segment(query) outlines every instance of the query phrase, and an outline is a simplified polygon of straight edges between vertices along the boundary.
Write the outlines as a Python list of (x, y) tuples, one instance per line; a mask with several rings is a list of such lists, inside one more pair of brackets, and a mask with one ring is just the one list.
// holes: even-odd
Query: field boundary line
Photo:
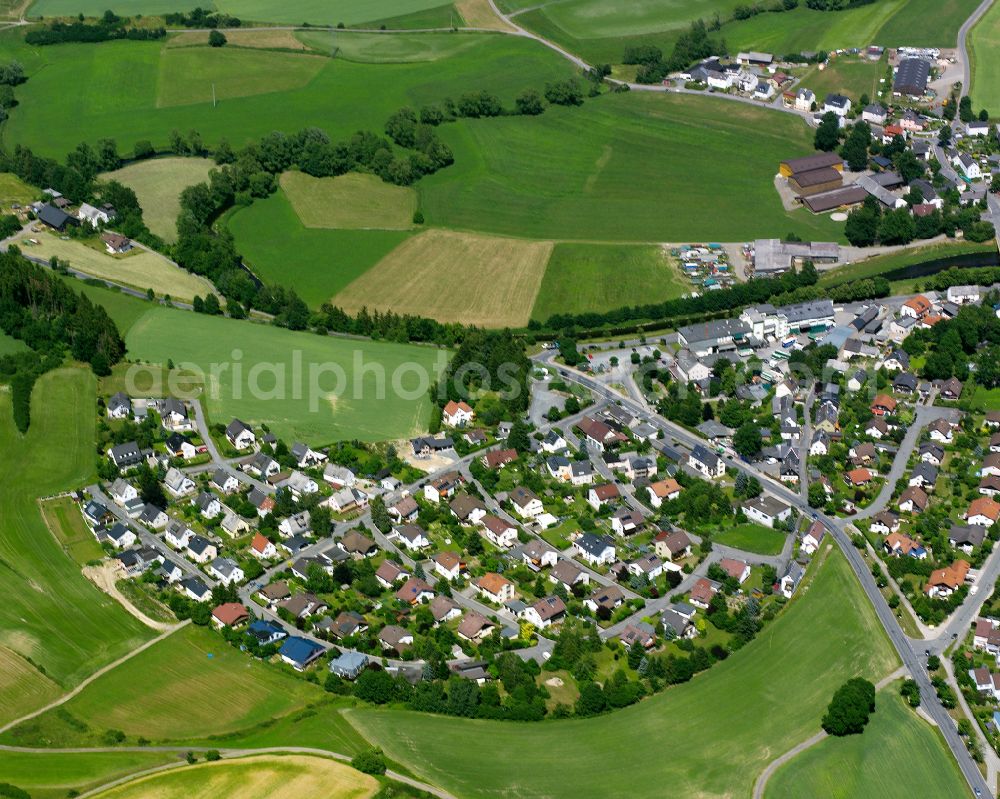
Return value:
[[(763, 799), (767, 783), (777, 769), (804, 751), (816, 745), (830, 736), (824, 729), (771, 761), (760, 774), (755, 783), (753, 793), (753, 799)], [(905, 668), (901, 666), (888, 675), (884, 676), (875, 686), (877, 692), (887, 685), (906, 674)]]
[(37, 717), (50, 710), (60, 706), (75, 697), (94, 681), (191, 623), (189, 618), (143, 644), (129, 653), (103, 667), (92, 674), (70, 691), (56, 700), (32, 712), (14, 720), (0, 727), (0, 734), (7, 732), (17, 725)]
[[(245, 749), (239, 748), (218, 748), (199, 746), (102, 747), (57, 749), (0, 745), (0, 751), (42, 755), (49, 754), (72, 754), (138, 752), (178, 753), (217, 751), (222, 759), (233, 760), (269, 754), (299, 754), (330, 759), (350, 765), (352, 758), (342, 753), (312, 747), (280, 746)], [(157, 773), (191, 765), (185, 759), (174, 763), (167, 763), (115, 779), (78, 795), (78, 799), (86, 799), (113, 788)], [(387, 768), (385, 775), (391, 779), (431, 794), (441, 799), (458, 799), (454, 795), (438, 787)]]

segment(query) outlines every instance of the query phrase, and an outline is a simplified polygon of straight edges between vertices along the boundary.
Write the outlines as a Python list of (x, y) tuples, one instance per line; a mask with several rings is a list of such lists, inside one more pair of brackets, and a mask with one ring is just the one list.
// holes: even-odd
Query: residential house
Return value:
[(235, 417), (227, 427), (225, 433), (227, 438), (232, 446), (239, 450), (251, 448), (256, 444), (256, 437), (252, 429), (245, 423)]
[(375, 577), (379, 584), (388, 589), (393, 587), (396, 583), (411, 576), (400, 565), (393, 561), (388, 559), (383, 561), (375, 571)]
[(766, 527), (773, 528), (776, 522), (785, 522), (791, 517), (792, 507), (770, 495), (762, 494), (743, 503), (743, 509), (746, 516), (753, 521)]
[(688, 466), (710, 479), (720, 477), (725, 474), (725, 465), (722, 459), (702, 445), (699, 444), (694, 447), (688, 459)]
[(484, 597), (497, 604), (502, 604), (514, 598), (515, 594), (515, 586), (511, 581), (494, 572), (488, 572), (475, 581), (475, 586)]
[(452, 598), (438, 595), (431, 600), (428, 606), (436, 625), (448, 622), (462, 615), (462, 609)]
[(530, 490), (522, 486), (518, 486), (511, 491), (509, 495), (509, 499), (520, 517), (527, 519), (531, 519), (536, 517), (542, 513), (544, 509), (541, 499)]
[(167, 543), (175, 549), (186, 549), (189, 542), (194, 532), (182, 522), (178, 520), (171, 520), (166, 527), (164, 534), (164, 538)]
[(654, 537), (654, 550), (657, 556), (664, 560), (675, 561), (690, 556), (692, 543), (687, 534), (682, 531), (669, 532), (663, 530)]
[(193, 535), (189, 539), (185, 549), (186, 555), (192, 560), (200, 564), (205, 564), (215, 559), (218, 555), (216, 546), (209, 540), (199, 535)]
[(875, 397), (870, 408), (874, 416), (884, 416), (894, 414), (898, 403), (890, 396), (885, 394), (880, 394)]
[(595, 486), (589, 489), (587, 496), (587, 501), (595, 511), (599, 511), (602, 506), (615, 500), (620, 498), (620, 493), (617, 487), (614, 483), (606, 483), (601, 485)]
[(457, 580), (460, 576), (465, 566), (460, 556), (453, 552), (448, 551), (439, 553), (433, 556), (434, 570), (437, 574), (449, 581)]
[(311, 665), (325, 653), (325, 647), (311, 640), (298, 636), (289, 636), (282, 645), (278, 652), (282, 661), (290, 665), (298, 671), (303, 671)]
[(547, 567), (554, 567), (557, 563), (559, 552), (546, 542), (539, 539), (533, 539), (514, 550), (525, 564), (535, 572)]
[(932, 304), (925, 295), (918, 295), (905, 301), (900, 308), (899, 312), (901, 316), (915, 319), (919, 319), (931, 312)]
[(599, 585), (595, 589), (584, 601), (584, 605), (590, 609), (592, 613), (599, 614), (603, 610), (610, 619), (611, 612), (621, 606), (625, 601), (625, 596), (621, 588), (615, 585)]
[(208, 565), (208, 573), (216, 578), (225, 585), (237, 584), (245, 581), (245, 574), (238, 564), (233, 560), (229, 558), (217, 557)]
[(957, 560), (947, 567), (934, 570), (924, 586), (925, 593), (931, 598), (947, 598), (964, 584), (971, 565), (965, 560)]
[(643, 528), (645, 520), (640, 512), (629, 508), (623, 507), (616, 510), (611, 517), (610, 521), (613, 532), (618, 535), (627, 536), (634, 534)]
[(412, 552), (415, 552), (430, 546), (430, 540), (425, 530), (418, 525), (412, 524), (395, 526), (390, 534), (389, 538), (398, 540), (403, 547)]
[(805, 572), (802, 566), (795, 561), (790, 561), (779, 581), (779, 589), (782, 595), (787, 599), (791, 598), (804, 576)]
[(112, 463), (122, 472), (141, 463), (143, 459), (139, 446), (135, 441), (131, 441), (118, 445), (114, 446), (107, 450), (107, 454)]
[(129, 418), (132, 414), (132, 403), (128, 395), (122, 392), (117, 392), (106, 402), (106, 409), (108, 417), (112, 419), (122, 419)]
[(572, 592), (573, 587), (578, 584), (585, 585), (589, 583), (589, 574), (572, 561), (560, 558), (550, 571), (549, 580), (557, 585), (561, 584), (567, 592)]
[(449, 401), (445, 406), (442, 412), (442, 422), (445, 426), (455, 428), (463, 428), (473, 420), (475, 415), (473, 409), (468, 404), (463, 401)]
[(202, 516), (207, 519), (213, 519), (222, 513), (222, 505), (218, 498), (210, 492), (206, 491), (202, 491), (192, 502), (199, 510)]
[(165, 528), (169, 522), (169, 518), (165, 511), (150, 503), (147, 503), (138, 517), (139, 522), (155, 530), (160, 530)]
[(388, 512), (393, 521), (398, 524), (415, 520), (419, 512), (419, 507), (413, 496), (406, 496), (387, 508)]
[(802, 538), (801, 543), (801, 549), (805, 554), (812, 555), (817, 551), (821, 544), (826, 532), (825, 527), (822, 522), (817, 520), (812, 523)]
[(278, 623), (267, 620), (258, 620), (251, 623), (247, 630), (247, 635), (254, 638), (260, 645), (264, 646), (275, 643), (288, 635)]
[(210, 600), (212, 595), (211, 589), (206, 585), (204, 581), (197, 577), (191, 577), (179, 582), (180, 590), (190, 599), (199, 602), (205, 602)]
[(908, 536), (898, 532), (894, 532), (889, 534), (883, 542), (882, 546), (887, 555), (894, 557), (905, 556), (920, 560), (925, 559), (928, 555), (926, 548), (919, 543)]
[(513, 525), (496, 516), (487, 514), (481, 518), (479, 522), (483, 528), (483, 535), (495, 545), (501, 548), (509, 548), (514, 546), (518, 540), (517, 528)]
[(682, 487), (678, 481), (672, 477), (664, 480), (659, 481), (649, 484), (646, 488), (650, 501), (651, 507), (659, 509), (664, 501), (671, 501), (677, 499), (682, 491)]
[(521, 614), (521, 618), (528, 622), (538, 629), (545, 629), (560, 621), (565, 617), (567, 610), (565, 603), (559, 596), (549, 596), (541, 599), (524, 609)]
[(976, 498), (971, 502), (964, 517), (969, 524), (985, 527), (992, 527), (1000, 517), (1000, 503), (987, 496)]
[(412, 605), (416, 605), (430, 601), (435, 595), (433, 590), (429, 584), (423, 579), (414, 576), (407, 579), (405, 583), (396, 591), (395, 596), (399, 601)]
[(448, 504), (452, 515), (458, 519), (461, 523), (470, 525), (479, 523), (487, 514), (487, 510), (482, 500), (467, 494), (459, 494)]
[(267, 479), (278, 474), (281, 468), (278, 462), (263, 452), (258, 452), (246, 463), (242, 467), (245, 472), (261, 479)]
[(500, 469), (507, 465), (516, 461), (518, 457), (517, 451), (513, 449), (504, 449), (500, 450), (494, 450), (486, 453), (479, 459), (484, 467), (490, 469)]
[(929, 499), (926, 493), (921, 488), (914, 486), (909, 486), (901, 494), (898, 503), (898, 507), (901, 512), (914, 513), (921, 513), (926, 509)]
[(314, 450), (304, 443), (300, 442), (294, 442), (290, 450), (290, 454), (295, 460), (299, 469), (312, 468), (317, 466), (327, 461), (327, 457), (324, 453)]
[(357, 560), (375, 555), (378, 549), (374, 541), (356, 530), (351, 530), (345, 534), (337, 544), (340, 549)]
[(614, 562), (616, 555), (616, 550), (612, 541), (606, 537), (587, 532), (582, 534), (574, 543), (574, 547), (581, 558), (592, 565), (606, 565)]
[(454, 496), (458, 488), (464, 481), (459, 472), (449, 472), (431, 481), (424, 486), (424, 497), (428, 502), (438, 503), (443, 499), (449, 499)]
[(699, 578), (695, 583), (689, 594), (689, 600), (692, 605), (704, 609), (708, 608), (710, 603), (719, 589), (719, 585), (713, 581), (706, 578)]
[(942, 399), (949, 400), (956, 400), (960, 399), (963, 389), (963, 384), (957, 378), (953, 377), (940, 383), (939, 393)]
[(259, 532), (255, 534), (250, 546), (251, 554), (262, 560), (268, 560), (276, 557), (278, 553), (274, 544)]
[(349, 650), (345, 650), (338, 657), (331, 661), (329, 667), (330, 671), (343, 679), (354, 680), (367, 668), (369, 661), (368, 656), (363, 653)]
[(980, 547), (984, 542), (987, 532), (987, 527), (976, 525), (952, 525), (948, 535), (949, 544), (953, 547), (961, 549), (967, 554), (971, 555), (975, 548)]
[(479, 642), (491, 634), (496, 625), (481, 614), (473, 610), (469, 610), (463, 617), (456, 630), (458, 637), (468, 641)]
[(719, 562), (719, 567), (731, 577), (735, 579), (741, 584), (745, 582), (749, 577), (751, 572), (750, 566), (745, 562), (741, 560), (729, 558), (722, 558)]

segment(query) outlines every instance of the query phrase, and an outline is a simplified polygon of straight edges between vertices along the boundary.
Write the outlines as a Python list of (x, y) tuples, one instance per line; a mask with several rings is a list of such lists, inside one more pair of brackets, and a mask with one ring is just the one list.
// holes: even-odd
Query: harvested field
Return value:
[(62, 689), (48, 677), (44, 675), (20, 655), (4, 646), (0, 646), (0, 725), (5, 724), (48, 703), (58, 697)]
[(537, 242), (439, 230), (429, 230), (406, 241), (336, 296), (335, 303), (354, 313), (362, 307), (428, 316), (435, 319), (489, 327), (522, 326), (528, 322), (552, 248), (552, 242)]
[[(228, 46), (264, 49), (281, 49), (302, 51), (310, 49), (295, 36), (293, 31), (287, 30), (255, 30), (251, 31), (227, 30), (225, 34)], [(208, 45), (209, 31), (185, 31), (169, 38), (165, 46), (171, 48)]]

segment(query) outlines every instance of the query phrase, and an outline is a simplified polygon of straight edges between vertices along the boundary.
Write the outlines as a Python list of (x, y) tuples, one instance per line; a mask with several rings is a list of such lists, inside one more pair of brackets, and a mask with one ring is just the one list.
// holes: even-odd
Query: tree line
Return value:
[[(682, 70), (699, 61), (714, 55), (721, 55), (727, 52), (725, 40), (713, 38), (709, 34), (709, 26), (701, 19), (697, 19), (678, 39), (670, 55), (666, 59), (660, 48), (650, 45), (631, 46), (626, 48), (623, 55), (623, 63), (639, 66), (635, 82), (647, 84), (658, 84), (671, 72)], [(717, 19), (713, 25), (713, 30), (717, 30), (722, 23)]]
[(93, 304), (84, 293), (77, 294), (54, 273), (31, 263), (15, 252), (0, 253), (0, 331), (23, 342), (34, 352), (9, 355), (0, 360), (0, 374), (11, 383), (15, 425), (23, 433), (30, 425), (30, 396), (34, 383), (41, 374), (59, 365), (67, 353), (76, 360), (88, 363), (97, 375), (109, 375), (111, 366), (121, 360), (125, 353), (125, 344), (115, 324), (102, 306)]
[(33, 29), (26, 33), (24, 39), (27, 44), (34, 46), (42, 46), (69, 43), (97, 43), (124, 39), (138, 41), (151, 41), (165, 38), (166, 32), (164, 27), (150, 28), (127, 27), (130, 18), (119, 17), (109, 10), (94, 24), (86, 24), (81, 13), (79, 20), (69, 23), (58, 21), (51, 22), (46, 27)]

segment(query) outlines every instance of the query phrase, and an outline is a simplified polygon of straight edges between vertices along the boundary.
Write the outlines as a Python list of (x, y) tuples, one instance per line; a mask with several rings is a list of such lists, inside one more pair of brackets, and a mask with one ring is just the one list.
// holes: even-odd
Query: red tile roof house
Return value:
[(487, 598), (497, 604), (502, 604), (514, 598), (515, 594), (515, 586), (511, 581), (494, 572), (488, 572), (475, 582), (476, 588)]
[(458, 579), (465, 565), (459, 556), (453, 552), (442, 552), (437, 554), (433, 558), (435, 572), (445, 579), (450, 581)]
[(990, 619), (980, 617), (976, 619), (973, 643), (975, 649), (987, 651), (995, 655), (1000, 655), (1000, 620)]
[(885, 394), (878, 394), (871, 405), (871, 410), (874, 415), (879, 416), (891, 415), (895, 412), (897, 405), (897, 401), (891, 397)]
[(935, 570), (929, 577), (924, 589), (930, 598), (946, 598), (963, 585), (971, 565), (965, 560), (958, 560), (948, 567)]
[(1000, 517), (1000, 503), (998, 503), (990, 497), (981, 497), (972, 501), (967, 510), (965, 518), (971, 524), (986, 527), (992, 527)]
[(434, 598), (434, 592), (430, 585), (426, 583), (422, 578), (412, 577), (395, 593), (396, 598), (409, 604), (414, 605)]
[(694, 585), (691, 590), (689, 596), (690, 603), (695, 606), (704, 609), (708, 607), (712, 599), (718, 591), (718, 585), (706, 578), (700, 578)]
[(496, 626), (481, 614), (475, 611), (468, 611), (458, 626), (456, 632), (459, 637), (471, 641), (478, 641), (489, 635)]
[(606, 484), (595, 486), (589, 489), (587, 497), (587, 502), (596, 510), (600, 510), (602, 505), (620, 497), (619, 491), (616, 485), (612, 483), (606, 483)]
[(468, 404), (463, 401), (449, 401), (444, 407), (442, 414), (442, 423), (446, 426), (455, 428), (459, 428), (463, 427), (473, 420), (475, 414), (472, 408)]
[(567, 608), (563, 600), (555, 595), (541, 599), (521, 612), (521, 617), (539, 629), (544, 629), (559, 621), (565, 616)]
[(924, 295), (918, 295), (903, 303), (900, 309), (900, 316), (908, 316), (917, 319), (925, 315), (930, 311), (932, 306), (929, 300)]
[(822, 522), (815, 520), (807, 531), (803, 536), (801, 544), (801, 550), (807, 554), (812, 555), (819, 547), (825, 535), (825, 528)]
[(750, 566), (742, 560), (727, 558), (720, 559), (719, 565), (729, 576), (734, 578), (741, 584), (749, 578), (751, 571)]
[(255, 557), (261, 559), (269, 559), (277, 556), (277, 550), (274, 544), (259, 532), (255, 534), (250, 546), (251, 552)]
[(845, 474), (845, 482), (856, 487), (864, 486), (871, 482), (873, 478), (872, 472), (865, 468), (858, 468), (850, 471)]
[(237, 627), (249, 621), (250, 618), (247, 610), (241, 603), (223, 603), (212, 610), (212, 624), (218, 628), (227, 627)]
[(402, 567), (390, 560), (385, 560), (380, 565), (375, 573), (376, 580), (385, 588), (391, 588), (397, 582), (410, 576)]
[(513, 449), (504, 449), (502, 450), (494, 450), (483, 455), (481, 459), (483, 466), (489, 469), (498, 469), (516, 461), (518, 457), (517, 451)]
[(904, 490), (900, 496), (898, 506), (900, 511), (905, 512), (921, 513), (925, 510), (929, 501), (927, 494), (920, 487), (911, 486)]

